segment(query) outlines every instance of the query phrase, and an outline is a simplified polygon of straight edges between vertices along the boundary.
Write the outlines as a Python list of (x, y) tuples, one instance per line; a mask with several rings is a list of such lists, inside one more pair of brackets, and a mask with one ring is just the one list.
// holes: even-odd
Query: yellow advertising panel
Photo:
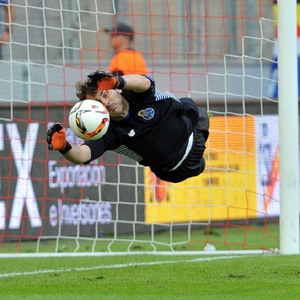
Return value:
[(244, 219), (253, 217), (257, 217), (256, 184), (256, 163), (255, 154), (256, 150), (254, 133), (255, 129), (255, 121), (254, 117), (248, 116), (232, 116), (228, 117), (211, 117), (210, 135), (207, 144), (207, 150), (205, 155), (206, 163), (206, 170), (201, 175), (176, 184), (166, 182), (159, 179), (151, 172), (149, 168), (145, 168), (145, 219), (147, 223), (180, 223), (235, 219)]

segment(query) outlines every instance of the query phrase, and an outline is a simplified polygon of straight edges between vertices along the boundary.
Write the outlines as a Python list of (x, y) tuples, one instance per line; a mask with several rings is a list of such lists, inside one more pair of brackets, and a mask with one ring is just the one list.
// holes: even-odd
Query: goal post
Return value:
[(281, 254), (299, 254), (299, 136), (298, 83), (297, 40), (297, 5), (296, 1), (290, 0), (278, 0), (278, 70), (279, 92), (279, 129), (280, 153), (279, 157), (280, 163), (280, 250)]
[[(171, 0), (110, 0), (60, 1), (14, 0), (9, 4), (15, 7), (15, 22), (9, 25), (11, 29), (10, 41), (1, 44), (3, 56), (0, 62), (0, 213), (0, 257), (24, 256), (103, 255), (154, 253), (158, 255), (255, 254), (276, 253), (289, 254), (299, 253), (299, 145), (297, 61), (297, 18), (294, 0), (278, 0), (278, 17), (273, 12), (273, 2), (269, 0), (242, 1), (228, 0), (213, 1)], [(160, 180), (150, 171), (129, 158), (110, 151), (88, 165), (74, 165), (67, 161), (56, 151), (47, 151), (46, 129), (56, 121), (65, 125), (68, 141), (80, 145), (83, 141), (74, 135), (68, 124), (68, 113), (76, 102), (75, 83), (97, 69), (108, 70), (110, 62), (116, 52), (110, 47), (108, 34), (104, 30), (119, 22), (124, 22), (133, 27), (134, 36), (131, 48), (142, 55), (158, 89), (171, 92), (178, 97), (191, 97), (200, 106), (210, 113), (210, 133), (205, 154), (206, 170), (201, 175), (177, 184), (173, 184)], [(2, 17), (0, 22), (1, 28), (7, 25)], [(274, 50), (278, 48), (278, 61)]]

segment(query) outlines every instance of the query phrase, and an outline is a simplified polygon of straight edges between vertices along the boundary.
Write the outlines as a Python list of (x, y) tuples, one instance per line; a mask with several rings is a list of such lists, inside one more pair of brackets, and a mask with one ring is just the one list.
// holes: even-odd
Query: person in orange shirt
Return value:
[(138, 52), (133, 49), (132, 45), (134, 34), (132, 27), (124, 23), (119, 23), (112, 28), (103, 30), (110, 35), (109, 39), (109, 43), (110, 47), (116, 51), (116, 54), (111, 61), (109, 67), (108, 71), (116, 76), (120, 76), (128, 74), (150, 75), (145, 61), (142, 55)]

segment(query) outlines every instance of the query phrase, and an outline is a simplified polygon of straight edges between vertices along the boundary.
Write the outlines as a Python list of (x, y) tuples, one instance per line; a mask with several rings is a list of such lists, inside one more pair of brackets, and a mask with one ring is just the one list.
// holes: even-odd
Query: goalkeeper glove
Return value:
[(123, 89), (127, 82), (126, 81), (123, 77), (119, 76), (114, 76), (113, 74), (103, 71), (95, 71), (86, 76), (89, 78), (86, 81), (87, 88), (91, 91), (99, 91), (113, 89)]
[(57, 150), (62, 154), (67, 154), (72, 148), (72, 147), (68, 142), (66, 139), (66, 135), (64, 127), (59, 123), (54, 123), (56, 124), (51, 125), (48, 130), (47, 133), (47, 137), (48, 149), (51, 150)]

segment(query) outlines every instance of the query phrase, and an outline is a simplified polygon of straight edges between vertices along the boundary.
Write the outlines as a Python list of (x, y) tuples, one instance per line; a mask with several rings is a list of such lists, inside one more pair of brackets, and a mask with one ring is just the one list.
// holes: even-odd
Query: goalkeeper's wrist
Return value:
[(70, 144), (67, 140), (63, 148), (58, 151), (63, 155), (69, 154), (68, 153), (72, 148), (71, 144)]
[(115, 77), (116, 81), (116, 84), (115, 88), (120, 89), (122, 89), (126, 86), (127, 82), (122, 76), (117, 76)]

